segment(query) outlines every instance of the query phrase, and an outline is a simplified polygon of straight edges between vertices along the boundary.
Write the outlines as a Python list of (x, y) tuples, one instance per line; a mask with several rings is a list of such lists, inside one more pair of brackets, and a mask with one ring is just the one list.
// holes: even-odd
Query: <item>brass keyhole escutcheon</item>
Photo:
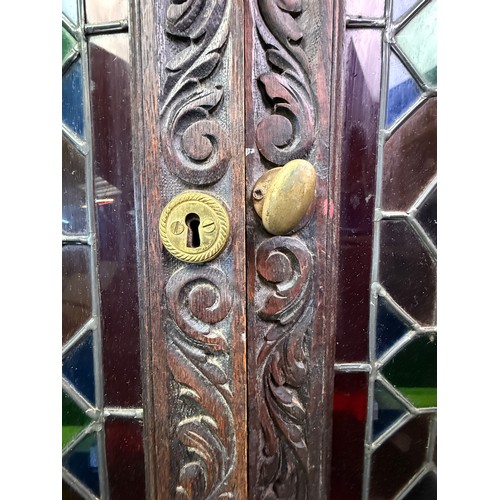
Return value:
[(205, 193), (189, 191), (176, 196), (165, 206), (160, 217), (159, 229), (162, 242), (165, 248), (175, 257), (183, 261), (193, 263), (200, 263), (209, 261), (217, 257), (223, 250), (228, 240), (229, 234), (229, 220), (226, 209), (216, 198)]

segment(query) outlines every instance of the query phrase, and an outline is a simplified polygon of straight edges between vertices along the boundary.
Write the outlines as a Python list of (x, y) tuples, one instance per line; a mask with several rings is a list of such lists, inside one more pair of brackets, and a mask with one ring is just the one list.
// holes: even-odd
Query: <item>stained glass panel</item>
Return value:
[(419, 0), (393, 0), (393, 9), (392, 16), (393, 20), (397, 20), (405, 14), (409, 12), (411, 8), (415, 6)]
[(382, 369), (383, 374), (415, 407), (435, 407), (437, 403), (437, 342), (434, 335), (426, 336), (419, 336), (397, 353)]
[(384, 159), (382, 189), (382, 209), (387, 210), (397, 210), (406, 211), (410, 209), (429, 182), (436, 175), (437, 165), (437, 100), (434, 98), (429, 100), (409, 117), (394, 133), (384, 145)]
[(423, 465), (426, 458), (430, 424), (432, 417), (424, 414), (416, 416), (383, 442), (373, 455), (372, 460), (370, 488), (370, 499), (392, 499), (397, 497), (397, 493), (407, 484)]
[(65, 245), (62, 250), (62, 336), (63, 344), (67, 342), (76, 331), (83, 326), (86, 321), (90, 319), (92, 312), (91, 295), (90, 274), (90, 248), (79, 245)]
[(388, 90), (387, 101), (386, 126), (390, 126), (406, 111), (416, 102), (421, 93), (420, 89), (418, 85), (399, 59), (394, 53), (391, 53), (390, 60)]
[(404, 335), (410, 330), (410, 325), (396, 311), (384, 297), (379, 297), (378, 302), (376, 336), (376, 352), (378, 357), (391, 347)]
[(420, 75), (428, 85), (435, 87), (437, 83), (436, 19), (437, 15), (437, 1), (433, 0), (416, 15), (396, 36), (396, 41), (413, 65), (418, 71)]
[(373, 422), (373, 440), (377, 439), (380, 435), (392, 425), (401, 417), (408, 412), (405, 406), (383, 386), (380, 382), (376, 381), (374, 388), (374, 399)]
[(63, 466), (77, 479), (86, 486), (97, 496), (99, 496), (100, 490), (98, 469), (99, 459), (97, 436), (94, 432), (84, 438), (63, 456)]
[(77, 404), (63, 391), (62, 394), (62, 446), (63, 448), (91, 422), (91, 420)]
[(431, 256), (428, 249), (422, 242), (406, 220), (382, 220), (380, 224), (380, 249), (379, 280), (396, 302), (415, 319), (424, 325), (434, 325), (436, 314), (436, 263)]
[(65, 14), (68, 19), (72, 21), (75, 25), (78, 24), (78, 11), (77, 0), (62, 0), (62, 10), (63, 14)]
[(85, 497), (83, 497), (77, 492), (72, 488), (63, 480), (62, 485), (62, 500), (81, 500)]
[(82, 84), (82, 64), (80, 58), (73, 63), (63, 76), (62, 81), (62, 115), (63, 123), (71, 130), (81, 137), (84, 131), (83, 91)]
[(95, 404), (95, 389), (94, 366), (93, 337), (92, 332), (88, 332), (82, 341), (72, 348), (63, 359), (62, 366), (62, 374), (90, 403)]
[(345, 9), (346, 14), (353, 17), (383, 17), (384, 13), (384, 0), (346, 0), (346, 4)]
[(417, 221), (418, 221), (435, 245), (437, 245), (437, 186), (435, 186), (427, 196), (418, 210), (416, 216)]
[(116, 21), (126, 19), (128, 18), (128, 0), (86, 0), (85, 5), (87, 23), (102, 23)]
[(84, 234), (87, 230), (86, 186), (85, 169), (85, 158), (66, 137), (62, 136), (62, 232), (67, 235)]
[(77, 42), (73, 36), (62, 26), (62, 62), (64, 65), (64, 61), (71, 56), (71, 54), (77, 46)]
[(435, 472), (429, 472), (415, 485), (407, 495), (405, 495), (404, 500), (433, 500), (437, 499), (437, 478)]

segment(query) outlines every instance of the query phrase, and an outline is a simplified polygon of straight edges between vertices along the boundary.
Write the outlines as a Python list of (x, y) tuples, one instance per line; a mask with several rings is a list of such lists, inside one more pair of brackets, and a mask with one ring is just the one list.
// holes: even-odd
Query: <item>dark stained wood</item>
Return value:
[[(328, 497), (330, 470), (334, 337), (338, 205), (339, 193), (336, 183), (338, 177), (340, 156), (339, 127), (341, 122), (337, 115), (339, 42), (342, 38), (343, 26), (340, 21), (341, 3), (304, 1), (250, 0), (245, 15), (245, 48), (247, 183), (247, 291), (249, 454), (249, 499), (318, 499)], [(297, 158), (306, 159), (315, 166), (318, 176), (314, 213), (308, 223), (290, 235), (275, 237), (266, 232), (251, 205), (251, 192), (256, 181), (265, 171)]]
[[(141, 206), (138, 216), (140, 234), (139, 259), (142, 263), (140, 288), (142, 319), (146, 445), (148, 460), (148, 499), (246, 498), (247, 484), (245, 264), (245, 181), (243, 101), (243, 8), (241, 0), (156, 1), (151, 4), (136, 0), (132, 10), (131, 29), (134, 42), (135, 92), (139, 112), (134, 118), (137, 203)], [(159, 216), (163, 207), (176, 195), (187, 190), (203, 191), (217, 197), (228, 209), (231, 225), (230, 240), (225, 250), (212, 262), (198, 265), (182, 263), (162, 249), (158, 233)]]

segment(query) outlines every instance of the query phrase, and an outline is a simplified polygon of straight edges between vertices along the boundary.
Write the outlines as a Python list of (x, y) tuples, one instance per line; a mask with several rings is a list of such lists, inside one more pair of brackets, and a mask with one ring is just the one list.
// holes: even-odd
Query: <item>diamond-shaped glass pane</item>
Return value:
[(387, 99), (386, 125), (390, 126), (407, 110), (416, 102), (421, 93), (418, 85), (396, 55), (392, 52), (390, 58), (388, 93)]
[(436, 34), (437, 2), (434, 0), (423, 9), (396, 35), (396, 41), (400, 47), (428, 85), (435, 87), (437, 82), (437, 52), (436, 47), (437, 43)]
[(65, 378), (89, 401), (95, 405), (95, 382), (93, 364), (93, 335), (90, 331), (83, 340), (73, 347), (63, 360), (62, 368), (62, 372)]
[(64, 64), (65, 60), (71, 57), (73, 51), (77, 46), (77, 42), (75, 38), (62, 26), (62, 63)]
[(373, 438), (376, 439), (398, 419), (407, 412), (406, 407), (383, 386), (380, 382), (376, 381), (374, 389), (374, 395), (373, 430)]
[(429, 472), (414, 486), (408, 494), (404, 496), (404, 500), (437, 500), (437, 478), (435, 472)]
[(92, 421), (75, 402), (63, 391), (62, 394), (62, 446), (63, 448), (79, 433)]
[(390, 359), (382, 369), (383, 374), (391, 384), (393, 384), (415, 407), (435, 407), (437, 402), (437, 343), (435, 335), (424, 335), (416, 338)]
[(96, 433), (92, 432), (67, 453), (63, 457), (63, 466), (76, 478), (85, 485), (98, 497), (100, 491), (98, 470), (99, 458), (97, 438)]

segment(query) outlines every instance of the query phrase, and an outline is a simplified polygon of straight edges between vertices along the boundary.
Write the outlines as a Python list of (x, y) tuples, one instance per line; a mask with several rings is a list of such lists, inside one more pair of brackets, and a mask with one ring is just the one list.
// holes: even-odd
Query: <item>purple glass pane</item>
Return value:
[(387, 102), (386, 122), (386, 126), (389, 127), (415, 103), (421, 92), (416, 82), (395, 54), (391, 52), (390, 61), (389, 76)]
[(89, 44), (90, 64), (92, 121), (94, 141), (94, 161), (98, 256), (100, 273), (104, 384), (104, 401), (107, 406), (141, 406), (140, 356), (135, 227), (134, 184), (132, 162), (130, 91), (129, 39), (127, 34), (93, 36)]
[(334, 381), (334, 405), (332, 429), (333, 430), (332, 461), (331, 500), (349, 500), (357, 498), (361, 498), (363, 475), (365, 430), (367, 402), (368, 374), (363, 372), (348, 373), (336, 371)]
[(378, 128), (381, 55), (381, 33), (376, 30), (361, 29), (347, 31), (344, 58), (346, 85), (345, 129), (341, 178), (341, 193), (339, 247), (339, 292), (336, 355), (336, 362), (366, 361), (368, 354), (368, 331), (372, 251), (374, 202)]
[(145, 471), (143, 441), (143, 422), (133, 419), (108, 418), (105, 425), (106, 439), (106, 460), (110, 498), (142, 500), (146, 499)]
[(352, 17), (384, 17), (384, 0), (346, 0), (345, 6), (346, 4), (345, 10), (346, 14)]
[(89, 272), (90, 254), (90, 247), (82, 245), (72, 245), (70, 246), (64, 246), (62, 250), (62, 341), (63, 346), (79, 328), (83, 326), (86, 321), (90, 319), (92, 312), (90, 280)]
[(372, 460), (369, 499), (388, 499), (395, 498), (397, 494), (423, 465), (426, 458), (429, 435), (430, 423), (433, 417), (425, 414), (416, 416), (385, 441), (374, 453)]
[(417, 110), (397, 129), (384, 146), (384, 162), (382, 188), (382, 209), (387, 210), (409, 210), (420, 194), (436, 174), (437, 140), (437, 100), (434, 98), (429, 100)]
[(128, 0), (85, 0), (86, 19), (88, 23), (102, 23), (128, 19)]
[(420, 206), (416, 215), (416, 218), (435, 245), (437, 246), (437, 186), (435, 186), (425, 199), (421, 206)]
[(431, 257), (429, 252), (415, 232), (405, 220), (382, 220), (380, 224), (380, 251), (379, 280), (396, 302), (414, 318), (423, 325), (434, 325), (436, 309), (436, 263)]

